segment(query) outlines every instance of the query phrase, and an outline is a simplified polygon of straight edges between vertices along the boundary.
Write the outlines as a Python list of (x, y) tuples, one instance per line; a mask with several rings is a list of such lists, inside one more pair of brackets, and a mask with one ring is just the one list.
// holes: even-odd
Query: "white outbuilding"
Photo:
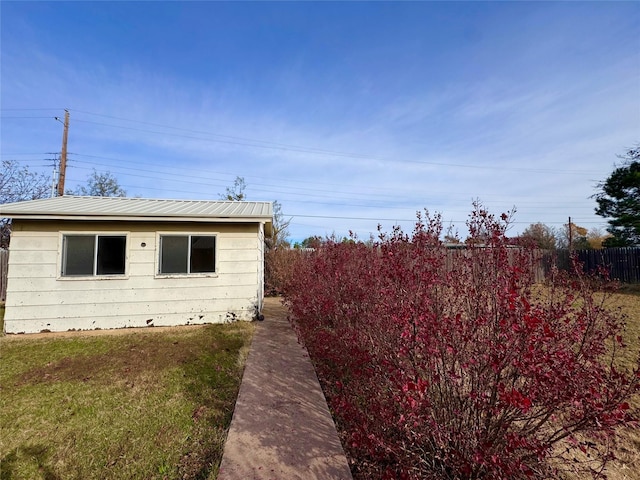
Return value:
[(264, 240), (271, 232), (273, 210), (271, 202), (196, 201), (129, 198), (63, 196), (52, 198), (0, 205), (0, 218), (12, 218), (12, 226), (4, 323), (5, 333), (20, 333), (217, 323), (238, 320), (252, 320), (261, 313), (264, 295)]

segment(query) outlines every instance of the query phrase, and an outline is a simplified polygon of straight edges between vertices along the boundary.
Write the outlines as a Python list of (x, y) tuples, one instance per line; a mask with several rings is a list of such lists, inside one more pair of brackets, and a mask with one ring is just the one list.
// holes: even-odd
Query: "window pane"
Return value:
[(191, 273), (198, 273), (215, 272), (215, 236), (191, 236), (191, 258), (190, 269)]
[(188, 261), (188, 236), (161, 236), (161, 244), (160, 273), (168, 274), (169, 273), (188, 273), (187, 269)]
[(97, 275), (121, 274), (125, 274), (125, 258), (126, 236), (98, 236), (98, 243), (97, 270)]
[(88, 236), (64, 236), (63, 269), (62, 273), (64, 276), (87, 275), (93, 275), (95, 235)]

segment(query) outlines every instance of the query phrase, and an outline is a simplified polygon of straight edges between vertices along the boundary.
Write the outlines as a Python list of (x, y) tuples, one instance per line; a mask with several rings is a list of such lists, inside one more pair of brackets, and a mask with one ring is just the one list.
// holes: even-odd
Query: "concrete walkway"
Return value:
[(303, 479), (307, 480), (320, 479), (324, 480), (352, 478), (346, 458), (313, 367), (305, 348), (298, 343), (297, 338), (286, 318), (286, 311), (278, 299), (267, 298), (264, 309), (265, 321), (258, 323), (247, 361), (217, 480), (240, 480), (263, 479), (284, 480)]

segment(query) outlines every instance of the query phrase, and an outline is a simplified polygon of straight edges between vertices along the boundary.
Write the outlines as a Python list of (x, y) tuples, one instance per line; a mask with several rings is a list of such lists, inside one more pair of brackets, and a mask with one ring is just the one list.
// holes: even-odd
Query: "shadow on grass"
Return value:
[(49, 456), (47, 446), (37, 444), (35, 445), (21, 446), (13, 450), (0, 460), (0, 480), (9, 480), (14, 479), (15, 468), (20, 456), (23, 464), (27, 461), (31, 461), (35, 463), (40, 474), (44, 480), (58, 480), (59, 477), (55, 475), (51, 468), (47, 466)]

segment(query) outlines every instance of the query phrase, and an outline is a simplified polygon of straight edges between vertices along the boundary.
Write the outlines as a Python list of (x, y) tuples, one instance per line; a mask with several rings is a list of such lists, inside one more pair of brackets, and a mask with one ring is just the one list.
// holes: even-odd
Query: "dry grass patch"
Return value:
[[(638, 367), (637, 361), (640, 350), (640, 289), (629, 289), (627, 293), (620, 293), (613, 295), (609, 301), (610, 308), (619, 309), (627, 318), (627, 326), (624, 338), (629, 347), (622, 359), (621, 365), (630, 369)], [(624, 427), (620, 432), (619, 444), (616, 453), (618, 459), (608, 464), (607, 473), (609, 480), (640, 480), (640, 428)], [(636, 416), (640, 417), (640, 396), (636, 395), (630, 404)]]
[[(625, 317), (626, 321), (626, 327), (623, 337), (627, 347), (622, 355), (618, 358), (617, 367), (632, 370), (638, 367), (638, 356), (640, 352), (640, 289), (636, 286), (623, 286), (619, 293), (611, 294), (596, 293), (594, 298), (599, 301), (603, 301), (606, 307)], [(640, 429), (628, 426), (620, 428), (617, 440), (613, 448), (616, 458), (607, 464), (605, 472), (609, 480), (640, 480)], [(640, 419), (640, 395), (635, 395), (629, 403), (632, 411), (636, 417)], [(579, 480), (583, 477), (567, 474), (567, 478), (571, 480)], [(576, 461), (588, 463), (590, 458), (585, 455)]]
[[(618, 293), (595, 293), (593, 298), (597, 301), (602, 301), (604, 306), (615, 311), (626, 319), (626, 328), (623, 337), (627, 347), (622, 355), (617, 359), (616, 367), (631, 370), (638, 367), (638, 356), (640, 352), (640, 286), (623, 286)], [(605, 472), (609, 480), (640, 480), (640, 429), (633, 427), (624, 427), (619, 429), (619, 434), (613, 449), (615, 453), (616, 459), (608, 463)], [(640, 418), (640, 395), (635, 395), (629, 403), (632, 411), (636, 417)], [(567, 473), (567, 479), (578, 480), (582, 478)], [(585, 456), (576, 461), (588, 463), (589, 457)], [(547, 290), (539, 289), (536, 294), (545, 295)]]
[(140, 331), (116, 336), (75, 336), (71, 338), (17, 338), (8, 336), (1, 339), (0, 381), (3, 407), (0, 411), (0, 428), (3, 432), (0, 447), (0, 479), (128, 478), (153, 479), (196, 479), (215, 478), (237, 394), (248, 347), (254, 328), (252, 324), (242, 322), (228, 325), (212, 325), (177, 329), (166, 332)]

